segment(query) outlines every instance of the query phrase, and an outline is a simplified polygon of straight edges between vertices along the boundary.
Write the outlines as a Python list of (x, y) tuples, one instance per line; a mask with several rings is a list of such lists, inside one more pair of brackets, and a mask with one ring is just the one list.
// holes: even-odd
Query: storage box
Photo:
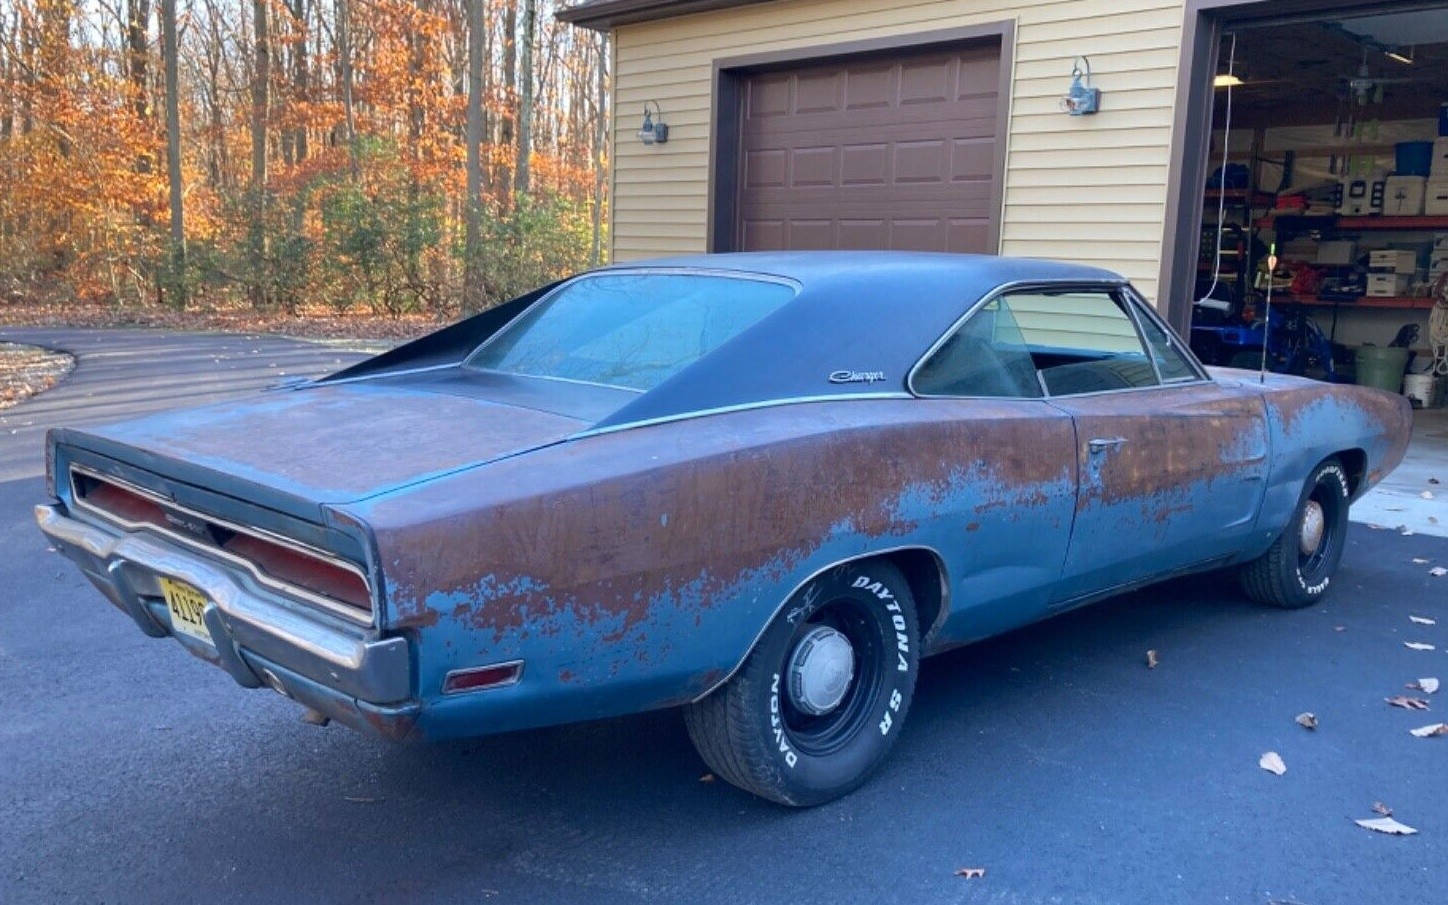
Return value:
[(1320, 242), (1317, 248), (1316, 263), (1331, 266), (1341, 266), (1353, 264), (1357, 256), (1357, 243), (1352, 240), (1330, 240)]
[(1369, 273), (1367, 276), (1366, 295), (1372, 297), (1400, 297), (1406, 292), (1409, 278), (1408, 274), (1386, 273)]
[(1421, 176), (1394, 176), (1386, 178), (1382, 212), (1384, 216), (1421, 216), (1424, 211), (1424, 201), (1427, 179)]
[(1344, 216), (1364, 216), (1378, 213), (1382, 213), (1385, 182), (1382, 176), (1374, 177), (1358, 177), (1346, 178), (1341, 181), (1337, 213)]
[(1432, 216), (1443, 216), (1448, 215), (1448, 176), (1428, 180), (1425, 187), (1424, 214)]
[(1417, 251), (1399, 249), (1382, 249), (1369, 252), (1369, 266), (1371, 270), (1410, 275), (1417, 269)]
[(1430, 163), (1430, 178), (1448, 178), (1448, 137), (1439, 137), (1433, 142), (1432, 155)]

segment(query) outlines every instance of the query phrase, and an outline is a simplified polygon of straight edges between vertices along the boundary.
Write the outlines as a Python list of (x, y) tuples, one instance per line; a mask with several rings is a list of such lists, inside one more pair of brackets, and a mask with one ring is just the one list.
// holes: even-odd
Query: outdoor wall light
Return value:
[[(661, 111), (656, 101), (645, 101), (645, 105), (643, 124), (636, 134), (641, 143), (647, 146), (667, 143), (669, 130), (667, 124), (663, 122)], [(649, 112), (652, 105), (652, 114)]]
[(1088, 115), (1097, 113), (1100, 107), (1101, 93), (1100, 89), (1093, 87), (1089, 59), (1084, 56), (1078, 56), (1073, 63), (1072, 80), (1067, 93), (1060, 101), (1060, 108), (1072, 116)]

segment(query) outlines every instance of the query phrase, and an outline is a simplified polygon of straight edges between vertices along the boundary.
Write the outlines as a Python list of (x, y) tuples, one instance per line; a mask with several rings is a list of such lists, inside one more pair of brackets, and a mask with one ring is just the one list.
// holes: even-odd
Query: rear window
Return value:
[(788, 301), (796, 292), (790, 285), (758, 279), (712, 275), (651, 272), (647, 273), (604, 273), (573, 280), (542, 300), (471, 354), (464, 365), (470, 368), (575, 381), (647, 391), (715, 349)]

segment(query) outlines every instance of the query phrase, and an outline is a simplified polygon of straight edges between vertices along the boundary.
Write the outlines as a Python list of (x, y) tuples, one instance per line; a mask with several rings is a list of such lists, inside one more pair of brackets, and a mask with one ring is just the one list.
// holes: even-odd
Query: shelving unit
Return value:
[[(1211, 219), (1204, 219), (1203, 228), (1204, 239), (1198, 262), (1198, 296), (1205, 294), (1215, 277), (1218, 285), (1226, 284), (1231, 290), (1235, 302), (1243, 302), (1250, 295), (1252, 275), (1256, 265), (1252, 245), (1254, 225), (1253, 211), (1272, 207), (1276, 200), (1274, 194), (1250, 189), (1228, 189), (1206, 188), (1204, 192), (1204, 217), (1215, 217), (1217, 210), (1222, 209), (1221, 223)], [(1221, 269), (1214, 274), (1216, 263), (1216, 242), (1222, 242)], [(1238, 232), (1231, 247), (1225, 245), (1228, 230)], [(1209, 237), (1215, 241), (1209, 243), (1205, 240)]]

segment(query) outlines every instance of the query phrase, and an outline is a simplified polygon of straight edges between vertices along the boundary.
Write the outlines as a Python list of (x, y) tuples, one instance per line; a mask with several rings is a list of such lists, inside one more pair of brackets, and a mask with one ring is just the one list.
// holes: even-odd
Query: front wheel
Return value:
[(918, 623), (909, 587), (898, 569), (883, 559), (840, 565), (812, 579), (791, 598), (767, 628), (735, 676), (720, 689), (684, 710), (687, 729), (702, 758), (719, 777), (766, 799), (793, 806), (818, 805), (857, 789), (884, 760), (900, 731), (912, 700), (918, 661)]
[(1288, 525), (1266, 553), (1241, 567), (1239, 573), (1243, 589), (1253, 600), (1285, 608), (1300, 608), (1314, 603), (1326, 593), (1343, 551), (1348, 518), (1350, 487), (1347, 475), (1339, 460), (1330, 457), (1315, 468), (1305, 483), (1301, 499)]

